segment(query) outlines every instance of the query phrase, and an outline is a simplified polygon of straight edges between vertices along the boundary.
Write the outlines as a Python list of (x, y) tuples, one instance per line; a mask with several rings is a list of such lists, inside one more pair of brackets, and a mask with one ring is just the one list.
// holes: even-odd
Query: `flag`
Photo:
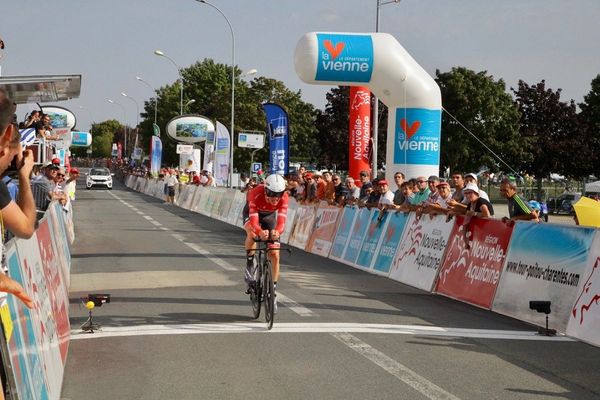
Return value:
[(288, 116), (285, 110), (280, 106), (274, 103), (264, 103), (262, 106), (266, 115), (267, 129), (269, 136), (269, 155), (270, 173), (285, 175), (289, 173), (289, 129)]
[(230, 136), (226, 127), (218, 121), (216, 121), (216, 145), (215, 152), (214, 175), (217, 184), (225, 186), (228, 181), (229, 176), (230, 148)]
[(204, 153), (203, 170), (210, 172), (214, 177), (214, 170), (213, 165), (214, 167), (215, 147), (215, 132), (210, 130), (207, 134), (207, 138), (205, 144)]
[(33, 142), (36, 138), (36, 129), (34, 128), (27, 128), (19, 131), (20, 135), (20, 142), (22, 146), (22, 147), (26, 147), (32, 144)]

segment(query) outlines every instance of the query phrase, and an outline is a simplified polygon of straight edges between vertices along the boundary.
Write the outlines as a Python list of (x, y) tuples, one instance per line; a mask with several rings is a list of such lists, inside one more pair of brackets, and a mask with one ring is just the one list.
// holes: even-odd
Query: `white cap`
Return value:
[(479, 190), (477, 185), (472, 183), (467, 183), (469, 184), (466, 184), (463, 190), (463, 192), (470, 191), (472, 191), (478, 194), (479, 196)]

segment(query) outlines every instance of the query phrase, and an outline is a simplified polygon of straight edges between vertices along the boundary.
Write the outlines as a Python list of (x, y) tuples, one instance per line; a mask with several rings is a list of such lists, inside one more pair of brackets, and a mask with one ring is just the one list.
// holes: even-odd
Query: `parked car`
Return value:
[(549, 213), (554, 214), (567, 214), (571, 215), (574, 213), (573, 204), (577, 202), (582, 195), (579, 193), (562, 193), (559, 197), (555, 198), (550, 198), (547, 203)]
[(86, 187), (88, 190), (95, 186), (99, 187), (103, 187), (107, 189), (111, 190), (113, 185), (112, 177), (113, 175), (108, 168), (99, 168), (95, 167), (90, 170), (86, 177)]

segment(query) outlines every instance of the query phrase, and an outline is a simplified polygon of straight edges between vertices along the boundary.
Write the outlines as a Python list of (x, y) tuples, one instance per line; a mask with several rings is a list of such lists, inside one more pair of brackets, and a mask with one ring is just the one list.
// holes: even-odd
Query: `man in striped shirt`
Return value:
[(517, 188), (515, 184), (508, 179), (504, 179), (500, 185), (500, 194), (508, 200), (508, 205), (509, 217), (504, 217), (503, 220), (505, 222), (509, 220), (513, 221), (520, 220), (533, 220), (538, 221), (537, 214), (533, 212), (533, 211), (527, 202), (517, 194)]

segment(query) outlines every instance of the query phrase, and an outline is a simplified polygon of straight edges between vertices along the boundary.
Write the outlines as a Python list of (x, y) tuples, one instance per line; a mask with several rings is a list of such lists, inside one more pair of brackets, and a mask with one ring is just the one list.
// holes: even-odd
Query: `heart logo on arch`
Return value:
[(408, 140), (420, 129), (421, 123), (420, 121), (414, 121), (409, 127), (407, 120), (403, 118), (403, 119), (400, 120), (400, 125), (401, 129), (405, 132), (407, 139)]
[(345, 46), (345, 42), (339, 42), (334, 46), (332, 42), (329, 40), (324, 40), (323, 44), (326, 49), (331, 56), (334, 61), (339, 55), (340, 55), (343, 50)]

